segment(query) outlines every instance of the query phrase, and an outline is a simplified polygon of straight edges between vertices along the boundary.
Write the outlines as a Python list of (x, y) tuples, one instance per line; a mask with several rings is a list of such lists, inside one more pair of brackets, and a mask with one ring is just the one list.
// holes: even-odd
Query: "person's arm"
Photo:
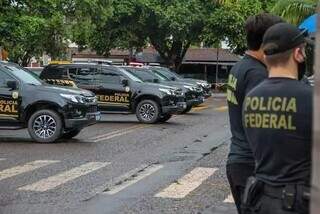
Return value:
[(246, 75), (245, 80), (245, 93), (246, 95), (254, 88), (258, 85), (264, 80), (268, 77), (267, 71), (266, 70), (258, 69), (254, 68), (254, 69), (249, 70)]

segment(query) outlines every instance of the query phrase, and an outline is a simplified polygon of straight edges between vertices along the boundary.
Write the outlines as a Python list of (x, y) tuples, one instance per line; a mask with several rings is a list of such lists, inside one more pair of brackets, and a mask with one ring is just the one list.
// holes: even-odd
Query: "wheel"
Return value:
[(161, 115), (158, 121), (163, 123), (168, 121), (172, 116), (171, 114), (163, 114), (165, 115)]
[(136, 110), (136, 115), (139, 121), (143, 123), (152, 124), (158, 122), (160, 117), (160, 107), (158, 103), (152, 100), (143, 100), (139, 103), (138, 104)]
[(63, 128), (62, 121), (61, 117), (54, 111), (50, 110), (40, 110), (31, 115), (31, 116), (28, 122), (28, 131), (30, 135), (36, 142), (43, 143), (50, 143), (54, 142), (61, 137), (62, 132)]
[(81, 131), (81, 129), (73, 129), (75, 130), (68, 131), (63, 134), (61, 138), (66, 139), (71, 139), (78, 135)]
[(191, 106), (187, 106), (187, 107), (183, 112), (182, 110), (181, 114), (185, 114), (191, 111), (191, 110), (193, 106), (189, 105)]

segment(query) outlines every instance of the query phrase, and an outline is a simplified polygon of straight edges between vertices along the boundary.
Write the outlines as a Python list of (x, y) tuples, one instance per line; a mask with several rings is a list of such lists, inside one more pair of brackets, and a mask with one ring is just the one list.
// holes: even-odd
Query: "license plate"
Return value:
[(96, 121), (100, 121), (101, 119), (101, 115), (96, 115), (95, 117)]

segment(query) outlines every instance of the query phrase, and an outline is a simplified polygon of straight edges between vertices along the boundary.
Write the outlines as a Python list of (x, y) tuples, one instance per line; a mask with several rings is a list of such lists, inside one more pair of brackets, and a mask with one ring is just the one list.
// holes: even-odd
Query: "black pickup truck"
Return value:
[(150, 82), (157, 83), (174, 87), (181, 88), (185, 95), (185, 99), (187, 106), (187, 108), (181, 113), (186, 113), (190, 111), (192, 108), (201, 104), (205, 101), (204, 92), (201, 86), (194, 84), (183, 82), (172, 81), (166, 77), (160, 74), (153, 71), (152, 67), (145, 67), (123, 66), (122, 68), (126, 69), (127, 71), (143, 80), (145, 82)]
[(178, 114), (186, 109), (185, 97), (181, 89), (164, 85), (144, 82), (140, 79), (121, 68), (106, 64), (92, 63), (75, 63), (71, 64), (59, 64), (46, 66), (40, 75), (40, 78), (52, 84), (67, 82), (70, 86), (75, 85), (80, 88), (89, 90), (96, 94), (99, 110), (103, 113), (117, 113), (124, 114), (131, 113), (135, 114), (140, 122), (147, 123), (151, 123), (164, 122), (170, 119), (173, 114)]
[(211, 92), (212, 86), (212, 85), (206, 81), (202, 80), (195, 79), (189, 78), (184, 78), (182, 77), (178, 74), (174, 72), (167, 68), (155, 66), (151, 66), (150, 68), (156, 72), (165, 76), (172, 81), (179, 82), (184, 82), (194, 84), (196, 84), (202, 87), (203, 89), (205, 98), (208, 98), (212, 96), (212, 90)]
[(84, 127), (95, 124), (100, 118), (100, 113), (97, 109), (97, 103), (96, 98), (92, 92), (80, 89), (75, 89), (53, 86), (46, 83), (41, 80), (35, 75), (29, 71), (12, 63), (0, 62), (0, 130), (10, 130), (27, 128), (30, 135), (35, 141), (43, 143), (50, 143), (62, 138), (70, 139), (76, 136)]

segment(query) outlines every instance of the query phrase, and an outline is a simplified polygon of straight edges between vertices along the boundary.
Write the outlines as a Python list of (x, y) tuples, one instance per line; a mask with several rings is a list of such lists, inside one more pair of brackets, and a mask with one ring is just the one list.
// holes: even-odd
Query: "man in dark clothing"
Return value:
[(298, 80), (304, 76), (304, 70), (300, 70), (305, 60), (305, 47), (306, 41), (305, 34), (294, 26), (286, 23), (280, 23), (270, 28), (264, 36), (263, 45), (266, 63), (269, 69), (269, 77), (247, 94), (243, 107), (243, 123), (247, 138), (252, 149), (254, 158), (256, 162), (255, 178), (249, 178), (244, 195), (244, 207), (248, 207), (243, 213), (275, 214), (298, 213), (308, 214), (308, 204), (311, 163), (312, 110), (312, 87)]
[(231, 141), (230, 152), (228, 156), (227, 167), (226, 166), (228, 180), (231, 188), (232, 194), (236, 204), (239, 213), (241, 213), (241, 197), (248, 177), (252, 175), (255, 167), (255, 165), (252, 153), (244, 132), (242, 122), (242, 106), (245, 96), (248, 92), (262, 81), (267, 78), (267, 70), (263, 60), (263, 53), (261, 46), (264, 34), (268, 28), (278, 23), (283, 22), (280, 17), (268, 14), (260, 14), (260, 15), (249, 17), (245, 25), (248, 49), (244, 58), (233, 67), (229, 75), (227, 95), (230, 123), (232, 136)]

